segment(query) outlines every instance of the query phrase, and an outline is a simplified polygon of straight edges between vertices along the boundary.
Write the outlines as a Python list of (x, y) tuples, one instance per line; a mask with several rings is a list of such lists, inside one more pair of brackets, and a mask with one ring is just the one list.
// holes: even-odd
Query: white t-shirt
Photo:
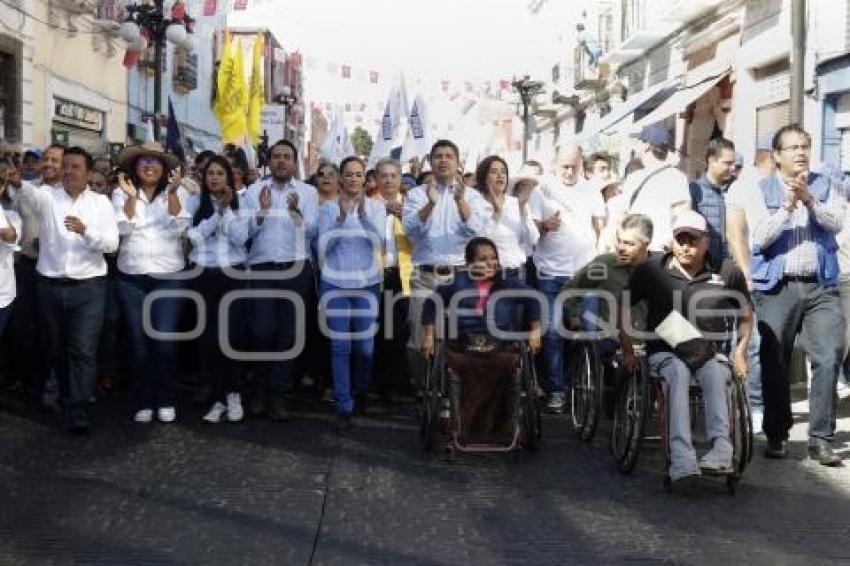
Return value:
[(761, 175), (753, 173), (741, 177), (730, 186), (727, 192), (725, 200), (727, 209), (742, 210), (745, 215), (748, 231), (748, 241), (751, 241), (752, 230), (765, 219), (764, 197), (758, 186), (758, 182), (762, 179)]
[[(665, 247), (669, 245), (672, 239), (672, 206), (682, 202), (690, 203), (689, 184), (686, 175), (676, 168), (662, 163), (656, 166), (638, 171), (627, 177), (623, 185), (622, 194), (629, 214), (642, 214), (647, 216), (653, 221), (653, 237), (649, 247), (651, 251), (663, 251)], [(640, 191), (631, 207), (632, 196), (640, 187)]]
[(15, 242), (7, 242), (0, 240), (0, 308), (4, 308), (10, 305), (16, 296), (16, 285), (14, 267), (14, 252), (20, 239), (22, 231), (22, 224), (21, 219), (17, 212), (10, 210), (2, 210), (0, 213), (0, 229), (14, 226), (17, 236)]
[(529, 208), (534, 219), (543, 220), (558, 211), (561, 219), (561, 224), (558, 230), (541, 234), (534, 255), (534, 261), (539, 271), (547, 275), (558, 276), (572, 276), (594, 257), (597, 238), (593, 223), (593, 218), (604, 218), (606, 214), (604, 201), (598, 192), (587, 190), (580, 185), (565, 187), (561, 181), (550, 177), (541, 181), (540, 190), (532, 193), (529, 202)]
[(529, 211), (527, 218), (522, 218), (518, 198), (511, 196), (506, 196), (502, 212), (498, 221), (493, 219), (494, 209), (488, 201), (484, 205), (487, 214), (491, 219), (483, 231), (483, 235), (491, 239), (496, 245), (499, 255), (501, 266), (510, 269), (515, 269), (524, 266), (527, 258), (526, 250), (533, 247), (539, 239), (539, 232), (534, 222), (533, 212)]

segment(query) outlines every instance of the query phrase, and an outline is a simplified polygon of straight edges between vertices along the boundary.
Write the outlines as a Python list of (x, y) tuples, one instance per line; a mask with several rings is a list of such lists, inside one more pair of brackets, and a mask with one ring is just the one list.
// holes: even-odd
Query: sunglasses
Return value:
[(149, 166), (159, 164), (163, 164), (159, 158), (150, 156), (143, 156), (138, 158), (137, 164), (144, 166)]

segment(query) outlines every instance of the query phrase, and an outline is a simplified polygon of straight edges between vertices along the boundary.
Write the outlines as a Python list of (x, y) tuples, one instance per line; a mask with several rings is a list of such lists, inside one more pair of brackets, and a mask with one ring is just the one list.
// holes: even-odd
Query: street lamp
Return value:
[(533, 104), (535, 96), (542, 92), (544, 84), (540, 81), (532, 81), (527, 74), (520, 80), (514, 79), (511, 84), (515, 92), (519, 94), (523, 109), (522, 118), (524, 127), (523, 140), (523, 162), (527, 161), (528, 144), (530, 137), (530, 124), (529, 107)]
[(128, 44), (128, 49), (141, 51), (145, 49), (151, 40), (154, 45), (154, 136), (159, 140), (159, 117), (161, 113), (162, 75), (162, 60), (166, 40), (190, 50), (194, 48), (194, 41), (191, 28), (194, 20), (185, 13), (185, 8), (181, 1), (177, 0), (172, 7), (170, 18), (165, 18), (163, 0), (154, 0), (154, 4), (140, 4), (126, 6), (127, 16), (120, 28), (120, 35)]
[(297, 96), (292, 91), (291, 87), (288, 85), (284, 85), (279, 94), (275, 97), (275, 101), (279, 104), (283, 105), (285, 109), (284, 124), (284, 138), (289, 140), (289, 128), (287, 123), (290, 118), (290, 113), (297, 101)]

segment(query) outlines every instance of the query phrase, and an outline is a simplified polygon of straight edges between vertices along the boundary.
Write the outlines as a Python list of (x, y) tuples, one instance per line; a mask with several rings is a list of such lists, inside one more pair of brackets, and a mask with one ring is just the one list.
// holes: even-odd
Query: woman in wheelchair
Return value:
[[(422, 322), (424, 327), (423, 354), (429, 358), (445, 358), (439, 363), (444, 365), (460, 386), (449, 389), (458, 413), (453, 419), (461, 424), (458, 436), (465, 438), (493, 437), (511, 433), (515, 419), (515, 387), (525, 387), (516, 381), (523, 348), (517, 344), (525, 341), (533, 354), (539, 351), (541, 343), (540, 305), (530, 288), (517, 278), (503, 278), (496, 245), (488, 238), (478, 237), (472, 239), (465, 248), (466, 270), (458, 270), (452, 282), (439, 287), (423, 307)], [(439, 352), (435, 352), (435, 339), (438, 321), (447, 323), (443, 345)]]
[[(709, 241), (705, 218), (692, 210), (678, 214), (673, 223), (672, 252), (651, 259), (634, 270), (629, 280), (632, 306), (644, 300), (647, 306), (647, 328), (654, 329), (655, 335), (646, 344), (650, 370), (662, 378), (668, 410), (669, 478), (673, 481), (702, 473), (728, 473), (732, 471), (733, 459), (727, 396), (732, 372), (740, 379), (745, 379), (747, 368), (747, 348), (752, 327), (752, 307), (744, 275), (731, 260), (725, 260), (719, 273), (712, 273), (707, 262)], [(692, 374), (700, 385), (705, 403), (706, 432), (711, 448), (698, 463), (692, 441), (690, 422), (689, 391)], [(731, 353), (731, 361), (714, 344), (727, 339), (730, 315), (737, 319), (737, 343)], [(637, 364), (630, 338), (621, 341), (626, 371), (633, 371)]]
[[(535, 354), (539, 349), (541, 341), (540, 304), (534, 297), (531, 288), (515, 278), (503, 278), (496, 245), (489, 238), (477, 237), (470, 240), (465, 249), (466, 270), (460, 270), (450, 283), (438, 287), (431, 299), (423, 306), (422, 322), (425, 330), (421, 349), (426, 356), (431, 357), (434, 353), (436, 321), (438, 315), (449, 320), (448, 331), (448, 340), (452, 343), (480, 342), (484, 340), (499, 342), (499, 332), (518, 332), (528, 330), (528, 346)], [(488, 309), (493, 309), (492, 321), (498, 333), (492, 333), (493, 328), (488, 328)], [(498, 292), (505, 292), (495, 301), (489, 301)], [(489, 338), (480, 338), (483, 334)]]

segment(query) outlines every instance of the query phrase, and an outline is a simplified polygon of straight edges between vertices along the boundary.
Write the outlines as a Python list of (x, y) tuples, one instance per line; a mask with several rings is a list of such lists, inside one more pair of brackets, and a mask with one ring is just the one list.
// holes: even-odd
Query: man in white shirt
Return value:
[[(749, 170), (745, 168), (737, 180), (730, 185), (725, 199), (726, 209), (726, 237), (731, 255), (747, 279), (748, 288), (752, 290), (751, 265), (752, 250), (750, 234), (751, 228), (760, 224), (765, 218), (765, 210), (762, 205), (763, 197), (759, 188), (759, 183), (762, 179), (774, 175), (775, 164), (769, 150), (758, 149), (755, 168)], [(748, 352), (748, 360), (749, 372), (747, 380), (747, 389), (751, 410), (754, 434), (762, 434), (764, 407), (762, 393), (761, 364), (759, 351), (761, 342), (757, 321), (754, 320)], [(769, 157), (769, 161), (764, 159), (765, 151)]]
[(65, 405), (68, 429), (73, 433), (86, 434), (89, 429), (89, 401), (94, 389), (97, 366), (97, 351), (104, 317), (107, 265), (103, 254), (115, 252), (119, 242), (118, 228), (111, 204), (107, 198), (90, 190), (88, 184), (92, 163), (92, 157), (82, 148), (74, 147), (65, 150), (62, 160), (62, 187), (25, 188), (21, 197), (33, 210), (39, 221), (40, 249), (36, 268), (40, 276), (38, 287), (41, 322), (46, 334), (51, 367), (56, 371)]
[(555, 165), (559, 178), (550, 177), (543, 180), (531, 197), (529, 204), (532, 216), (537, 220), (540, 236), (533, 257), (536, 268), (536, 288), (547, 298), (549, 318), (541, 352), (545, 374), (551, 390), (547, 410), (556, 413), (563, 412), (565, 403), (563, 372), (563, 347), (561, 334), (557, 330), (562, 327), (562, 314), (554, 308), (557, 297), (566, 283), (587, 263), (594, 258), (597, 240), (605, 221), (605, 204), (599, 191), (583, 179), (581, 148), (573, 147), (559, 152)]
[(639, 156), (644, 168), (626, 177), (622, 190), (622, 196), (625, 214), (643, 214), (650, 217), (654, 225), (653, 237), (650, 247), (650, 251), (664, 251), (665, 247), (672, 239), (671, 221), (677, 213), (691, 208), (691, 199), (687, 177), (668, 160), (671, 144), (670, 133), (662, 124), (654, 124), (643, 128), (637, 136), (641, 143)]
[[(251, 215), (251, 246), (248, 258), (251, 275), (250, 289), (269, 293), (282, 292), (293, 293), (304, 308), (298, 308), (291, 298), (252, 298), (250, 307), (252, 343), (256, 351), (265, 357), (256, 370), (259, 389), (252, 405), (252, 413), (259, 414), (268, 392), (267, 414), (271, 420), (281, 422), (289, 419), (288, 399), (294, 388), (294, 362), (304, 344), (296, 344), (296, 338), (305, 336), (307, 322), (300, 318), (311, 307), (303, 302), (314, 282), (309, 242), (316, 229), (318, 209), (318, 196), (315, 188), (294, 178), (297, 168), (297, 150), (289, 140), (281, 140), (274, 144), (269, 151), (270, 178), (258, 181), (249, 188), (244, 199), (245, 213)], [(287, 353), (286, 360), (273, 359)]]
[(64, 146), (50, 145), (45, 150), (40, 165), (40, 176), (31, 182), (24, 180), (9, 188), (9, 193), (21, 218), (22, 228), (20, 236), (19, 249), (15, 254), (15, 273), (18, 291), (14, 310), (10, 324), (9, 337), (15, 351), (21, 354), (13, 360), (13, 370), (22, 380), (28, 395), (41, 403), (43, 407), (53, 410), (58, 410), (56, 377), (48, 376), (49, 370), (43, 352), (46, 345), (43, 329), (39, 322), (37, 298), (37, 285), (38, 275), (36, 269), (39, 245), (39, 219), (26, 200), (20, 198), (25, 186), (41, 191), (61, 186), (61, 171)]
[(413, 257), (414, 271), (411, 283), (412, 292), (409, 311), (410, 335), (408, 346), (411, 373), (414, 382), (418, 387), (423, 383), (427, 364), (420, 351), (420, 345), (423, 335), (421, 316), (423, 303), (439, 285), (450, 280), (457, 268), (465, 264), (464, 251), (466, 243), (473, 237), (482, 233), (487, 222), (483, 197), (476, 191), (467, 189), (459, 172), (459, 148), (450, 140), (439, 140), (431, 147), (430, 160), (434, 182), (411, 189), (402, 211), (403, 228), (414, 247)]

